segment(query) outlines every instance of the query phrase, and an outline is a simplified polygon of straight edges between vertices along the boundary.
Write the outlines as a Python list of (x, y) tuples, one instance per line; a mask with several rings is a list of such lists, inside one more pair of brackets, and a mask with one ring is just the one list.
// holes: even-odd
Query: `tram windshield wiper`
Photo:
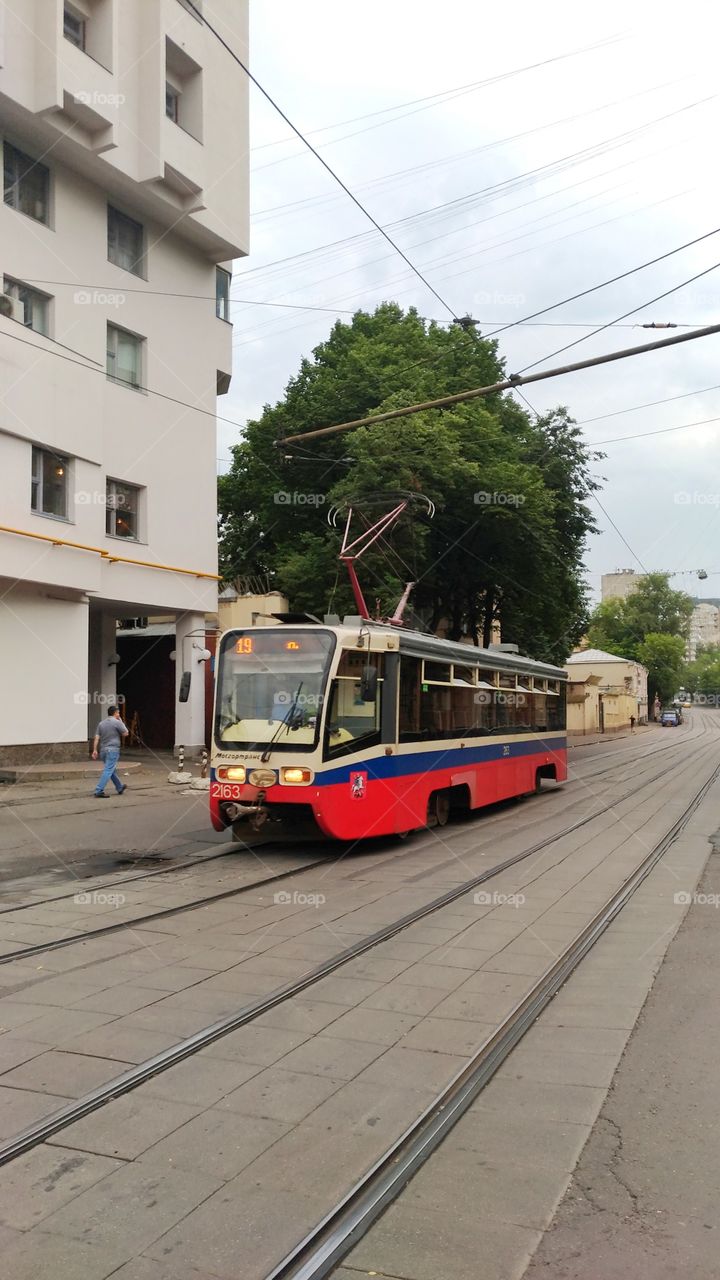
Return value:
[(262, 763), (266, 763), (269, 758), (273, 744), (276, 742), (281, 732), (284, 727), (289, 730), (292, 726), (297, 708), (300, 695), (304, 682), (301, 680), (294, 694), (286, 716), (282, 719), (275, 732), (262, 753), (260, 758)]

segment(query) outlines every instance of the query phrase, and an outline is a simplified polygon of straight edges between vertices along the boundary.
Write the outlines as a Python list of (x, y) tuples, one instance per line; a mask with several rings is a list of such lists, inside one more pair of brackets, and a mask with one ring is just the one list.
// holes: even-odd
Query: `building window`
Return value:
[(217, 266), (216, 271), (216, 316), (228, 322), (230, 318), (229, 313), (231, 274), (223, 268)]
[(70, 5), (64, 4), (63, 31), (64, 37), (79, 49), (85, 52), (86, 21), (84, 16)]
[(109, 205), (107, 233), (108, 241), (108, 260), (116, 265), (141, 277), (144, 275), (144, 229), (142, 225)]
[(26, 326), (41, 334), (47, 336), (49, 332), (49, 296), (10, 278), (4, 276), (3, 285), (3, 293), (14, 301), (15, 318)]
[(166, 115), (181, 128), (200, 142), (202, 138), (202, 69), (181, 47), (166, 37)]
[(49, 221), (49, 197), (50, 175), (47, 167), (5, 141), (3, 149), (4, 185), (4, 202), (14, 209), (47, 225)]
[(137, 389), (141, 384), (142, 347), (143, 339), (114, 325), (107, 324), (107, 376), (115, 381)]
[(166, 81), (165, 94), (165, 112), (167, 117), (177, 124), (179, 121), (179, 109), (180, 91), (169, 82)]
[(109, 479), (107, 483), (106, 510), (106, 534), (110, 536), (134, 540), (139, 540), (138, 524), (140, 489), (135, 486)]
[(69, 457), (36, 447), (32, 447), (31, 509), (36, 513), (61, 519), (67, 519), (69, 471)]

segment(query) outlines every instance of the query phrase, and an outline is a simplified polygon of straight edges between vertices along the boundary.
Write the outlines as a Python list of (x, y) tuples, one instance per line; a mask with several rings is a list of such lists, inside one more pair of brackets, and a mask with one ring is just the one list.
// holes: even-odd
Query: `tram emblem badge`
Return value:
[(367, 775), (363, 773), (351, 773), (350, 778), (350, 789), (352, 798), (360, 800), (365, 798), (366, 792)]

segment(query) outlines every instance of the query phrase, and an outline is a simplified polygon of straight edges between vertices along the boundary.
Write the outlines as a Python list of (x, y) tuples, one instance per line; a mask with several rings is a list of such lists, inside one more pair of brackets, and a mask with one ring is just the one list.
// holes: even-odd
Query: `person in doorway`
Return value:
[(98, 781), (94, 794), (96, 798), (107, 798), (105, 787), (108, 781), (112, 781), (118, 795), (122, 795), (127, 788), (120, 780), (116, 771), (119, 760), (122, 740), (129, 732), (121, 718), (118, 707), (110, 706), (106, 717), (99, 722), (93, 742), (92, 760), (100, 758), (104, 765), (104, 769)]
[(636, 719), (635, 715), (631, 715), (630, 720), (631, 733), (634, 733), (635, 729)]

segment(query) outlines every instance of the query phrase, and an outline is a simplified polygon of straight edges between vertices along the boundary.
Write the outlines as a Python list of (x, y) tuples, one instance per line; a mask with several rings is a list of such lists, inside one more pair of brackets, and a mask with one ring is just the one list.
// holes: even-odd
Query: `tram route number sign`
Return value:
[(242, 784), (238, 783), (222, 782), (214, 781), (211, 785), (211, 797), (214, 799), (228, 801), (241, 799)]

